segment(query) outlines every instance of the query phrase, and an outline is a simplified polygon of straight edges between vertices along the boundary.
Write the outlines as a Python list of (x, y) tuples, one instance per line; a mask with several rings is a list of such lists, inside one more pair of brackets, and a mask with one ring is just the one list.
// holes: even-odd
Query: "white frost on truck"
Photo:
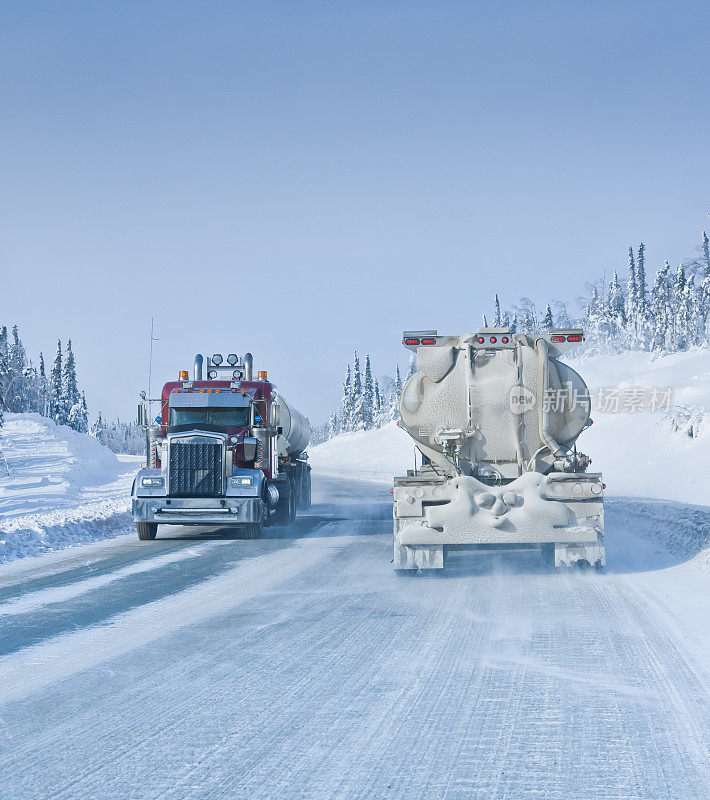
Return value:
[(533, 335), (514, 333), (508, 328), (485, 328), (472, 335), (440, 336), (434, 331), (404, 332), (403, 345), (416, 352), (418, 369), (404, 385), (400, 403), (400, 426), (411, 436), (422, 455), (422, 467), (394, 480), (394, 566), (397, 571), (443, 568), (446, 548), (453, 546), (531, 545), (541, 547), (555, 566), (592, 565), (600, 570), (605, 564), (603, 524), (603, 485), (600, 474), (586, 472), (591, 460), (576, 450), (576, 439), (590, 424), (591, 398), (582, 377), (557, 357), (584, 340), (581, 330), (555, 330)]

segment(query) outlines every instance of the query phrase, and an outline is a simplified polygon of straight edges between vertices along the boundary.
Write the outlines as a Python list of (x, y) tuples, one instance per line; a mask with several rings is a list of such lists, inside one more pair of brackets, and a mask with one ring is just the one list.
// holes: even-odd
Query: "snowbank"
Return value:
[(129, 486), (140, 463), (140, 457), (118, 457), (91, 437), (74, 431), (35, 414), (6, 414), (4, 427), (0, 432), (0, 444), (8, 464), (10, 475), (0, 478), (0, 563), (59, 549), (75, 544), (112, 537), (131, 530)]
[[(592, 469), (603, 473), (609, 495), (663, 499), (704, 506), (710, 504), (710, 421), (706, 413), (699, 437), (692, 439), (674, 431), (665, 412), (600, 413), (598, 409), (593, 414), (595, 424), (581, 435), (579, 448), (593, 457)], [(673, 386), (673, 404), (692, 405), (706, 411), (710, 406), (710, 350), (697, 350), (655, 358), (647, 353), (627, 353), (611, 356), (576, 359), (571, 363), (587, 381), (593, 396), (602, 387), (642, 386), (648, 389)], [(390, 480), (395, 474), (402, 475), (413, 465), (413, 442), (406, 433), (392, 423), (382, 429), (339, 436), (312, 449), (310, 455), (314, 470), (363, 478)]]

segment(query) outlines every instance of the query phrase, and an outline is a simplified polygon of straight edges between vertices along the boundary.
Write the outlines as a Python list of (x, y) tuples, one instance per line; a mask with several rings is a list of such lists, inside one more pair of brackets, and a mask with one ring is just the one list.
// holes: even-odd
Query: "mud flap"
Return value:
[(604, 535), (600, 534), (596, 543), (582, 543), (578, 544), (560, 543), (555, 543), (554, 564), (555, 567), (570, 567), (586, 562), (591, 566), (600, 569), (606, 565), (605, 548), (603, 536)]
[(444, 569), (444, 546), (420, 546), (400, 545), (395, 536), (394, 549), (394, 558), (393, 565), (395, 570)]

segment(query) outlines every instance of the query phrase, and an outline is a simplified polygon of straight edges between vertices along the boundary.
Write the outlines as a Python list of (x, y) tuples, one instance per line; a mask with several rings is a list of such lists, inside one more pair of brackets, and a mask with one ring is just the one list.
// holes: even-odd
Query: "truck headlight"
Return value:
[(252, 476), (241, 476), (234, 476), (230, 477), (230, 486), (234, 488), (244, 486), (253, 486), (253, 480)]
[(163, 477), (143, 477), (141, 480), (141, 487), (163, 487), (165, 482)]

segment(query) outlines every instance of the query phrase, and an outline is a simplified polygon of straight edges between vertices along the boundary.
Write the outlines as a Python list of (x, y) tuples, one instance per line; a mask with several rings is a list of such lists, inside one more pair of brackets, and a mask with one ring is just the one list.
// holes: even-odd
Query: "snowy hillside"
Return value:
[(67, 426), (59, 426), (37, 413), (7, 414), (0, 435), (0, 446), (6, 458), (10, 474), (0, 478), (0, 562), (59, 549), (76, 543), (111, 537), (131, 530), (129, 490), (133, 476), (139, 465), (140, 458), (129, 456), (118, 458), (108, 449), (86, 434), (77, 433)]
[[(710, 406), (710, 349), (695, 350), (659, 357), (643, 352), (628, 352), (623, 354), (576, 359), (572, 363), (588, 383), (596, 407), (593, 413), (594, 423), (579, 439), (579, 448), (593, 457), (592, 469), (603, 472), (608, 495), (647, 497), (704, 505), (708, 504), (707, 478), (710, 473), (709, 431), (701, 425), (699, 438), (691, 438), (673, 430), (667, 411), (603, 412), (598, 406), (599, 390), (621, 388), (622, 392), (633, 386), (649, 390), (673, 387), (672, 405), (695, 406), (707, 419)], [(413, 443), (408, 435), (392, 423), (380, 429), (340, 435), (312, 449), (310, 455), (315, 471), (387, 480), (411, 467), (414, 459)]]

